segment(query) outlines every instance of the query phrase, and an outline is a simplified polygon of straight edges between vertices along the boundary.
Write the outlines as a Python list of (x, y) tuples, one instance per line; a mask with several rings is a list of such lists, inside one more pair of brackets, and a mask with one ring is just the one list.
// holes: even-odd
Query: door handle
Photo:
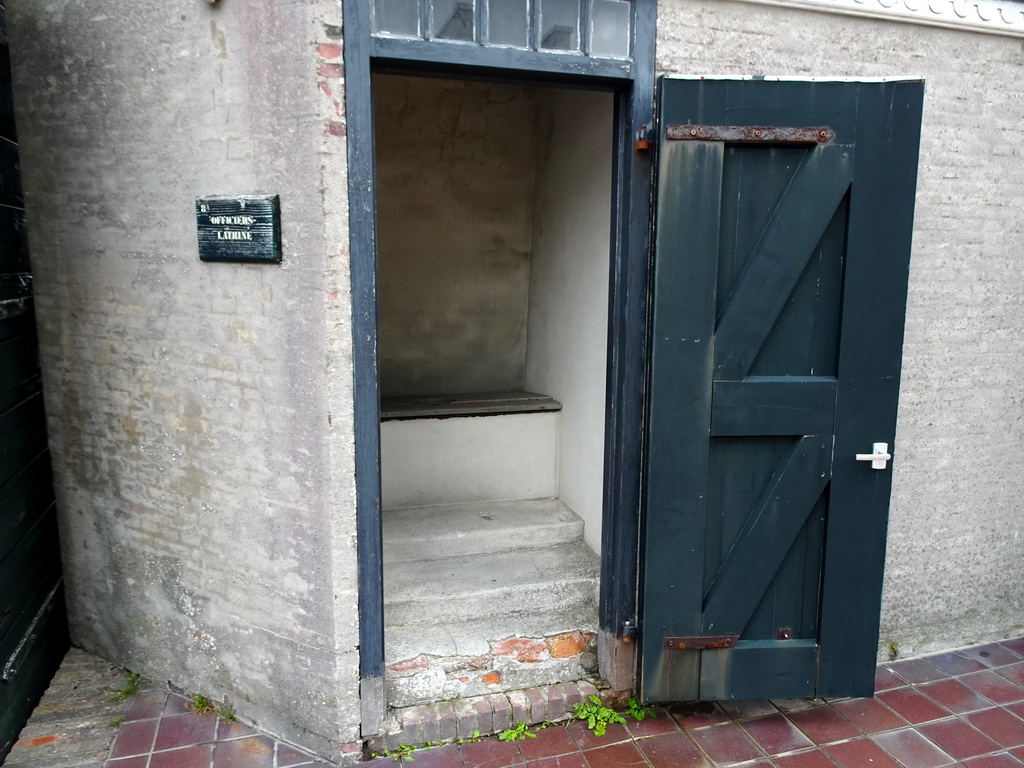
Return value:
[(873, 452), (869, 454), (856, 454), (856, 461), (871, 461), (871, 468), (878, 470), (885, 469), (888, 461), (892, 459), (891, 455), (888, 451), (888, 444), (883, 442), (873, 444)]

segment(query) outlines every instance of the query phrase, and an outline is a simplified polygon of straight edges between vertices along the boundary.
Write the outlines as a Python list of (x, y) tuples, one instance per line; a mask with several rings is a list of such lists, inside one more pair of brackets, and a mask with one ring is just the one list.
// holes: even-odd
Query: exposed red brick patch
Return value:
[(318, 65), (318, 74), (323, 77), (334, 78), (342, 78), (344, 75), (344, 69), (342, 65), (338, 63), (332, 63), (324, 62)]
[(327, 121), (325, 130), (328, 135), (342, 137), (346, 136), (346, 128), (345, 123), (338, 121)]
[(426, 657), (422, 655), (412, 659), (404, 660), (388, 666), (388, 669), (395, 672), (403, 672), (424, 669), (428, 667), (428, 661)]
[(546, 639), (551, 658), (564, 658), (576, 655), (585, 651), (594, 635), (588, 632), (575, 631), (549, 637)]
[(54, 735), (47, 735), (49, 736), (44, 736), (33, 738), (23, 743), (29, 747), (36, 747), (51, 744), (62, 739), (61, 737)]
[(334, 59), (339, 58), (342, 54), (342, 49), (340, 45), (332, 43), (321, 43), (316, 46), (320, 57), (327, 59)]
[(485, 684), (491, 685), (493, 684), (497, 684), (501, 682), (501, 674), (498, 672), (492, 672), (485, 674), (481, 677), (481, 681)]
[(514, 637), (492, 643), (492, 653), (497, 656), (515, 656), (517, 661), (527, 663), (540, 661), (548, 657), (548, 649), (545, 641), (536, 639)]
[(319, 81), (318, 85), (320, 89), (326, 96), (331, 97), (333, 94), (331, 89), (329, 83), (323, 81)]

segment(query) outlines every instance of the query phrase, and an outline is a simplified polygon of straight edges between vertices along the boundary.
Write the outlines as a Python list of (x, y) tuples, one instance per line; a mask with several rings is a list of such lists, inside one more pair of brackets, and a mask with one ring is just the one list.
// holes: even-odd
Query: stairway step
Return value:
[(495, 502), (483, 502), (393, 510), (383, 512), (383, 550), (385, 563), (479, 554), (556, 545), (579, 539), (583, 532), (583, 521), (558, 499), (533, 499)]
[(388, 627), (422, 623), (435, 617), (439, 622), (450, 623), (492, 616), (519, 616), (563, 610), (570, 611), (590, 605), (596, 606), (599, 565), (599, 557), (581, 540), (551, 546), (476, 554), (471, 557), (463, 555), (391, 563), (385, 570), (384, 588), (385, 620)]
[(502, 615), (471, 619), (458, 622), (437, 619), (399, 626), (389, 625), (385, 628), (385, 662), (391, 664), (423, 655), (437, 657), (479, 657), (489, 653), (494, 642), (513, 637), (541, 638), (575, 631), (597, 632), (597, 612), (595, 604), (581, 604), (574, 606), (559, 606), (558, 609), (515, 616)]

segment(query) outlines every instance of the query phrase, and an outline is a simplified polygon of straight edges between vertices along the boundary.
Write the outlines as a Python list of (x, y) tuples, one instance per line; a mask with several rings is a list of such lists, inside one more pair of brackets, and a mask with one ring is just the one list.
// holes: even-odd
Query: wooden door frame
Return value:
[(422, 72), (459, 78), (497, 79), (608, 90), (615, 92), (611, 243), (601, 573), (599, 606), (601, 655), (614, 684), (630, 688), (636, 668), (632, 644), (637, 622), (640, 492), (646, 380), (650, 205), (653, 174), (651, 144), (654, 112), (656, 0), (634, 0), (632, 65), (575, 56), (372, 37), (369, 1), (343, 2), (346, 124), (348, 156), (349, 221), (354, 383), (354, 417), (361, 707), (363, 736), (381, 731), (385, 712), (384, 669), (383, 562), (382, 557), (374, 158), (372, 72)]

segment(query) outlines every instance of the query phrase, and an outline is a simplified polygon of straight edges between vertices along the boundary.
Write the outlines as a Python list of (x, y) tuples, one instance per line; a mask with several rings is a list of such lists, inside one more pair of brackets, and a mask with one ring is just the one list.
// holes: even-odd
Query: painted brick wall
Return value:
[[(149, 676), (231, 703), (242, 717), (330, 756), (359, 736), (353, 504), (350, 327), (339, 2), (331, 0), (166, 3), (131, 0), (23, 0), (9, 9), (19, 125), (47, 398), (57, 476), (72, 632), (75, 643)], [(197, 259), (194, 200), (199, 195), (280, 193), (284, 262), (281, 266), (206, 264)]]
[(1019, 85), (1024, 75), (1024, 52), (1020, 39), (719, 0), (660, 0), (659, 9), (658, 66), (662, 72), (834, 76), (923, 76), (927, 81), (909, 301), (881, 635), (881, 654), (896, 642), (901, 655), (1019, 633), (1024, 626), (1024, 482), (1021, 459), (1024, 446), (1024, 271), (1020, 267), (1024, 229), (1024, 104)]

